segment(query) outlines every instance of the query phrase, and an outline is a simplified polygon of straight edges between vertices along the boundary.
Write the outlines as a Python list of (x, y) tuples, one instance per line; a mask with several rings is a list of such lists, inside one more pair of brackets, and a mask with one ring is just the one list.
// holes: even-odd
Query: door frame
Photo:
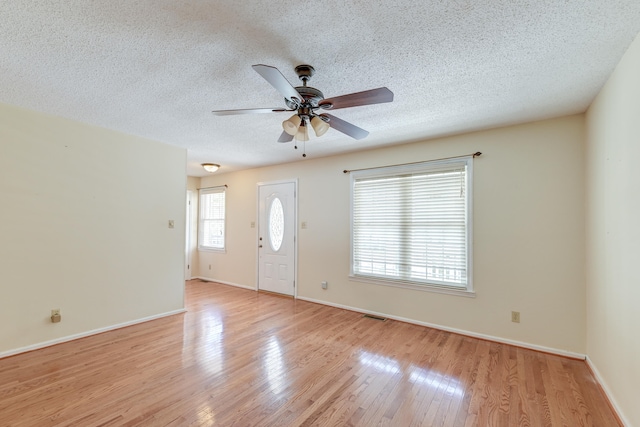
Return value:
[(298, 178), (291, 179), (262, 182), (258, 182), (256, 185), (256, 208), (257, 212), (256, 219), (255, 247), (256, 259), (256, 276), (255, 289), (259, 292), (260, 268), (259, 240), (260, 232), (260, 187), (270, 185), (292, 183), (294, 187), (294, 216), (293, 221), (294, 227), (293, 231), (294, 235), (294, 289), (293, 298), (297, 300), (298, 286)]
[(192, 275), (192, 259), (193, 255), (192, 246), (192, 235), (194, 224), (192, 223), (193, 209), (193, 205), (192, 201), (193, 197), (193, 191), (188, 189), (186, 193), (185, 238), (185, 271), (184, 275), (186, 280), (191, 280), (193, 276)]

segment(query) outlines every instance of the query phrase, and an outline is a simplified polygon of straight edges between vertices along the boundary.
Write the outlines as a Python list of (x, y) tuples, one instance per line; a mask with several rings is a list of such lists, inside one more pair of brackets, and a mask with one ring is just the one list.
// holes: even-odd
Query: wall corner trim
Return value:
[(207, 282), (211, 282), (226, 285), (237, 287), (249, 290), (256, 291), (258, 290), (257, 287), (253, 287), (246, 285), (239, 284), (215, 279), (202, 276), (198, 276), (196, 277), (192, 277), (192, 279), (198, 279)]
[(631, 423), (625, 417), (620, 407), (617, 403), (610, 389), (607, 385), (602, 376), (593, 362), (587, 354), (586, 359), (586, 363), (588, 367), (591, 371), (595, 378), (598, 384), (602, 389), (614, 413), (618, 418), (621, 424), (626, 427), (630, 427)]
[(101, 333), (126, 327), (141, 323), (186, 312), (184, 308), (134, 320), (87, 331), (76, 334), (66, 336), (52, 340), (42, 342), (27, 346), (0, 352), (0, 359), (18, 354), (40, 349), (51, 346)]

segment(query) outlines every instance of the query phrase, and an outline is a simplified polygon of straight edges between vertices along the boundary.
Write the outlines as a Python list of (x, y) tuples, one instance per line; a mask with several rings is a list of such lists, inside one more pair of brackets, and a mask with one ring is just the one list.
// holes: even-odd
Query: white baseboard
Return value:
[(603, 390), (611, 405), (616, 414), (624, 426), (631, 426), (631, 423), (625, 418), (621, 409), (619, 405), (618, 405), (604, 379), (590, 358), (587, 355), (586, 362), (589, 367), (594, 375), (597, 381)]
[(62, 343), (97, 334), (153, 320), (169, 316), (186, 312), (185, 308), (171, 311), (126, 322), (75, 334), (39, 343), (2, 352), (0, 352), (0, 358), (2, 358), (18, 354), (43, 348)]
[(392, 315), (339, 304), (332, 303), (316, 299), (298, 296), (297, 299), (348, 310), (378, 316), (427, 327), (490, 341), (502, 343), (543, 352), (583, 360), (587, 357), (583, 354), (527, 343), (469, 331), (448, 327), (440, 325)]
[(257, 289), (254, 287), (252, 287), (245, 285), (229, 282), (219, 280), (202, 276), (199, 276), (191, 278), (194, 279), (199, 279), (203, 281), (210, 282), (220, 283), (221, 284), (233, 286), (245, 289), (256, 291)]

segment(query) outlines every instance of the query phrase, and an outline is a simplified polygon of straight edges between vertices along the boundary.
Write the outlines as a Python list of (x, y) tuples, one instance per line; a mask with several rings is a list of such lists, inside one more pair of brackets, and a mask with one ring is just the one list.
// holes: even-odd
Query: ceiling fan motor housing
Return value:
[[(318, 103), (324, 99), (323, 93), (319, 90), (315, 88), (306, 86), (301, 86), (295, 88), (302, 97), (304, 98), (301, 103), (301, 107), (314, 108), (318, 108)], [(289, 108), (293, 109), (297, 109), (298, 105), (295, 103), (285, 98), (285, 102)]]

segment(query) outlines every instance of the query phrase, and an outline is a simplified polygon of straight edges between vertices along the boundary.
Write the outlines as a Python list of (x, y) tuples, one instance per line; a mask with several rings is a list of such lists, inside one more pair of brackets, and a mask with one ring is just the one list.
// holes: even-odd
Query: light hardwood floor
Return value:
[(0, 426), (343, 426), (350, 425), (373, 426), (619, 426), (616, 418), (584, 362), (481, 340), (396, 321), (383, 322), (367, 318), (358, 313), (197, 280), (186, 282), (188, 312), (0, 360)]

